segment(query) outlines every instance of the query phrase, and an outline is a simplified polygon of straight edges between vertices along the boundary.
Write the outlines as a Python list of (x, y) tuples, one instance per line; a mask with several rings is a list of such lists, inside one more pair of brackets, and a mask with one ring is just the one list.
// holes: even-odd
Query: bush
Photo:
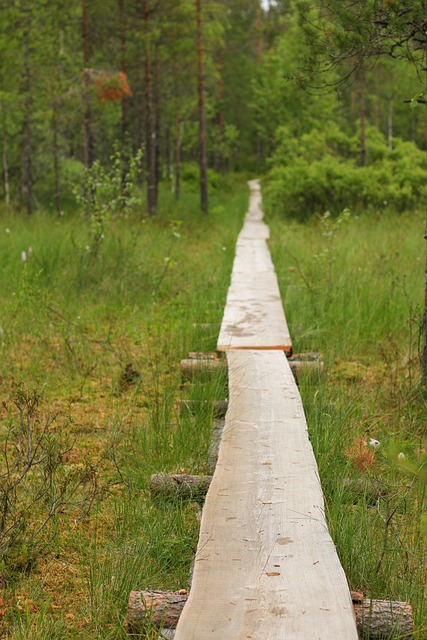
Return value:
[[(186, 162), (181, 164), (181, 178), (186, 187), (187, 191), (197, 193), (200, 188), (200, 172), (198, 164), (193, 162)], [(221, 177), (212, 169), (208, 169), (207, 178), (208, 176), (208, 186), (210, 190), (215, 190), (218, 188)]]
[(375, 128), (368, 128), (366, 136), (366, 163), (364, 167), (359, 166), (359, 139), (357, 135), (349, 136), (332, 123), (328, 123), (322, 130), (315, 129), (298, 139), (292, 138), (287, 127), (280, 127), (277, 133), (276, 149), (271, 160), (271, 168), (266, 179), (264, 192), (268, 206), (285, 214), (303, 218), (315, 212), (323, 212), (327, 209), (338, 212), (348, 205), (352, 210), (382, 208), (387, 204), (397, 211), (418, 207), (424, 195), (426, 180), (426, 167), (425, 154), (412, 143), (395, 138), (393, 151), (389, 151), (385, 136)]

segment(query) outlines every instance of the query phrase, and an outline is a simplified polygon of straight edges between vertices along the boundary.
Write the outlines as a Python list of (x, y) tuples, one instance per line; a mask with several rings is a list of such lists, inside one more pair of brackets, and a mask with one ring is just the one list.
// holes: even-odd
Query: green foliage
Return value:
[(45, 549), (56, 545), (58, 518), (67, 509), (78, 506), (81, 512), (88, 515), (97, 492), (94, 468), (83, 465), (81, 470), (70, 470), (64, 463), (64, 456), (70, 453), (74, 443), (66, 436), (66, 424), (57, 425), (57, 416), (53, 415), (43, 420), (40, 410), (41, 396), (37, 391), (28, 389), (22, 383), (14, 385), (11, 405), (3, 404), (9, 416), (4, 423), (0, 441), (0, 566), (3, 574), (10, 575), (13, 571), (25, 569), (39, 557)]
[(140, 170), (142, 154), (142, 149), (130, 158), (125, 156), (120, 150), (116, 150), (110, 158), (110, 164), (108, 168), (104, 167), (98, 160), (85, 172), (83, 195), (76, 190), (77, 201), (83, 206), (89, 222), (89, 242), (86, 246), (86, 251), (93, 257), (97, 256), (113, 218), (125, 212), (129, 213), (130, 209), (136, 205), (142, 205), (141, 198), (136, 191), (136, 179)]
[(331, 121), (320, 130), (316, 128), (296, 139), (290, 135), (288, 127), (281, 127), (277, 133), (277, 147), (271, 161), (272, 167), (267, 175), (265, 194), (269, 207), (279, 211), (283, 214), (305, 218), (313, 213), (328, 210), (337, 212), (348, 206), (353, 210), (370, 209), (383, 210), (385, 206), (398, 211), (419, 207), (424, 195), (426, 162), (424, 153), (412, 143), (393, 139), (393, 149), (389, 150), (385, 137), (377, 130), (371, 127), (367, 130), (366, 149), (367, 155), (365, 167), (359, 166), (358, 137), (346, 134)]
[[(200, 187), (200, 171), (198, 165), (193, 162), (186, 162), (181, 165), (181, 178), (184, 185), (189, 192), (195, 193), (199, 191)], [(220, 183), (221, 179), (220, 175), (212, 169), (208, 169), (208, 180), (209, 188), (214, 190), (217, 189)]]

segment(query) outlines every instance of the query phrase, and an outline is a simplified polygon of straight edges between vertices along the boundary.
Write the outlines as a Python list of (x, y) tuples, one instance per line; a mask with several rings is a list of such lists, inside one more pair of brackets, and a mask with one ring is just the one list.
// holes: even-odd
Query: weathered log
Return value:
[(317, 352), (302, 352), (304, 353), (300, 353), (294, 354), (288, 357), (289, 362), (306, 362), (321, 361), (322, 359), (322, 354)]
[(210, 476), (204, 476), (184, 474), (171, 474), (162, 473), (158, 474), (152, 474), (150, 482), (150, 489), (153, 497), (162, 497), (166, 498), (175, 497), (193, 500), (204, 498), (208, 490), (212, 477)]
[(216, 419), (213, 424), (211, 444), (209, 450), (209, 458), (208, 467), (209, 471), (213, 474), (218, 460), (219, 447), (222, 434), (225, 424), (225, 419), (224, 418), (220, 419)]
[(220, 401), (216, 401), (212, 402), (208, 400), (180, 400), (179, 405), (180, 415), (184, 415), (187, 413), (194, 415), (205, 408), (213, 405), (213, 418), (220, 418), (224, 417), (227, 411), (228, 405), (228, 400)]
[(304, 353), (300, 353), (294, 354), (288, 357), (288, 360), (291, 370), (297, 380), (301, 372), (308, 373), (319, 373), (323, 371), (324, 365), (321, 354), (316, 352), (306, 352)]
[(181, 361), (180, 365), (181, 375), (184, 380), (192, 380), (195, 378), (209, 377), (221, 371), (226, 371), (226, 361), (221, 359), (201, 358), (194, 359), (190, 358)]
[(158, 628), (175, 629), (184, 605), (188, 597), (188, 593), (186, 589), (176, 591), (163, 591), (135, 590), (131, 591), (128, 604), (127, 619), (128, 630), (133, 633), (140, 632), (145, 628), (153, 627)]
[(196, 360), (218, 360), (218, 354), (215, 352), (209, 352), (209, 353), (197, 351), (192, 351), (194, 352), (189, 352), (188, 357), (189, 359)]
[[(413, 639), (414, 627), (411, 607), (408, 603), (393, 601), (364, 599), (362, 592), (351, 592), (356, 619), (358, 634), (361, 639), (366, 638), (373, 640), (385, 640), (396, 637), (404, 637), (409, 640)], [(167, 591), (131, 591), (128, 608), (128, 624), (131, 629), (138, 630), (150, 624), (158, 628), (164, 627), (170, 630), (175, 628), (188, 597), (188, 593), (185, 589), (177, 592)]]
[(354, 603), (354, 608), (358, 633), (360, 638), (369, 638), (369, 640), (384, 640), (390, 638), (404, 638), (407, 640), (414, 638), (414, 624), (412, 616), (412, 607), (407, 603), (395, 601), (362, 599), (362, 602)]

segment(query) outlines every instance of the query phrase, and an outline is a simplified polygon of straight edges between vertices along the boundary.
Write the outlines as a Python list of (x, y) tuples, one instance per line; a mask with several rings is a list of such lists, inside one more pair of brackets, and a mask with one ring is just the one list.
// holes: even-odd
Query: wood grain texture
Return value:
[(261, 197), (259, 182), (255, 180), (249, 183), (251, 191), (249, 208), (243, 228), (238, 238), (232, 276), (217, 345), (218, 352), (236, 349), (284, 350), (289, 355), (292, 351), (292, 343), (286, 321), (277, 280), (267, 243), (269, 230), (262, 220)]
[(217, 467), (209, 489), (203, 513), (191, 593), (178, 624), (175, 640), (357, 640), (357, 634), (350, 592), (325, 522), (323, 500), (316, 463), (308, 437), (301, 400), (285, 355), (277, 351), (244, 351), (228, 351), (230, 397), (225, 427), (221, 441)]
[(292, 344), (283, 308), (276, 275), (274, 272), (249, 273), (233, 273), (231, 283), (229, 288), (222, 322), (217, 345), (217, 351), (226, 351), (232, 349), (277, 349), (290, 353), (292, 349)]
[(274, 267), (268, 247), (265, 239), (242, 239), (237, 242), (235, 257), (233, 265), (233, 273), (247, 273), (270, 272), (274, 272)]

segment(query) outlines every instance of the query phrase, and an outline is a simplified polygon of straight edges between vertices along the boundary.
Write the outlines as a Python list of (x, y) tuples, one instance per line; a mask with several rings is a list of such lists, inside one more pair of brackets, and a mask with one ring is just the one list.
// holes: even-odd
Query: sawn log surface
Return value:
[(200, 535), (190, 596), (178, 624), (175, 640), (357, 640), (357, 633), (350, 592), (325, 521), (323, 500), (316, 463), (308, 437), (302, 403), (285, 355), (279, 351), (242, 351), (227, 351), (230, 393), (229, 405), (219, 451), (219, 458), (203, 511)]

